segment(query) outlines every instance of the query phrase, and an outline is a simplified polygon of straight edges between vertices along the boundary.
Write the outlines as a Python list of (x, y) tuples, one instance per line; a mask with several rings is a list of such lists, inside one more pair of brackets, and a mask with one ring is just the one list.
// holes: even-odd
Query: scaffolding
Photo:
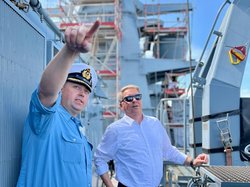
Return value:
[[(107, 98), (102, 101), (104, 107), (103, 112), (103, 116), (106, 121), (105, 123), (108, 124), (119, 118), (119, 103), (117, 95), (119, 90), (121, 69), (120, 68), (119, 45), (121, 40), (122, 34), (120, 30), (121, 26), (121, 18), (122, 14), (120, 0), (59, 0), (56, 2), (47, 0), (47, 4), (44, 2), (45, 7), (48, 13), (57, 26), (63, 31), (70, 25), (78, 25), (82, 23), (90, 26), (96, 19), (100, 20), (101, 24), (100, 28), (95, 36), (91, 53), (87, 55), (81, 55), (85, 62), (86, 62), (94, 67), (101, 78), (101, 87)], [(142, 13), (138, 13), (138, 17), (143, 18), (143, 22), (140, 28), (140, 37), (145, 39), (142, 51), (142, 56), (146, 58), (150, 55), (150, 58), (162, 58), (174, 60), (182, 60), (186, 58), (187, 45), (185, 37), (186, 37), (188, 31), (187, 22), (188, 10), (184, 7), (183, 9), (179, 9), (180, 4), (163, 4), (158, 3), (156, 4), (144, 4), (143, 7)], [(175, 72), (167, 72), (170, 73), (177, 73)], [(166, 77), (164, 72), (163, 77)]]
[(96, 70), (101, 80), (101, 87), (103, 91), (106, 95), (106, 99), (102, 101), (104, 106), (103, 113), (103, 117), (109, 121), (108, 123), (118, 118), (118, 100), (116, 94), (119, 88), (119, 70), (120, 72), (119, 63), (119, 51), (118, 49), (121, 36), (120, 27), (120, 21), (121, 15), (119, 0), (58, 0), (57, 3), (52, 5), (50, 1), (46, 6), (46, 9), (51, 18), (59, 28), (63, 31), (69, 26), (79, 25), (83, 23), (86, 25), (91, 25), (94, 21), (98, 19), (101, 23), (100, 27), (94, 39), (92, 50), (89, 54), (81, 54), (81, 58), (87, 63), (93, 66)]
[[(184, 5), (183, 8), (177, 8), (181, 5), (176, 3), (174, 4), (166, 4), (160, 3), (162, 4), (156, 3), (158, 4), (144, 4), (144, 26), (142, 31), (143, 35), (148, 37), (147, 44), (146, 42), (145, 46), (154, 46), (150, 48), (153, 49), (153, 57), (156, 58), (179, 59), (181, 60), (186, 58), (187, 47), (186, 38), (188, 31), (187, 21), (188, 11)], [(164, 45), (172, 49), (172, 51), (163, 49), (161, 49)]]
[[(187, 41), (188, 31), (188, 20), (189, 12), (193, 9), (188, 7), (186, 3), (165, 3), (167, 4), (156, 2), (153, 4), (147, 3), (147, 0), (143, 7), (144, 11), (143, 12), (144, 24), (141, 30), (141, 34), (145, 41), (143, 47), (143, 51), (144, 57), (148, 58), (163, 59), (175, 61), (178, 63), (178, 61), (187, 61), (187, 55), (188, 45)], [(166, 98), (170, 98), (179, 97), (185, 93), (186, 82), (184, 78), (189, 70), (178, 71), (173, 69), (172, 71), (156, 73), (152, 74), (150, 78), (156, 82), (158, 81), (162, 81), (162, 97)], [(173, 81), (176, 85), (173, 89), (171, 86)], [(175, 79), (174, 81), (171, 79)]]

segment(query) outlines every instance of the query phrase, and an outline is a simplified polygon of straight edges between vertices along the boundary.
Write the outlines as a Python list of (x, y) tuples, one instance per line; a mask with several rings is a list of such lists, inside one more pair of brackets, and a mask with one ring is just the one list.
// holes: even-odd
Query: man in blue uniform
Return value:
[(92, 156), (91, 151), (92, 147), (82, 132), (83, 127), (80, 121), (77, 117), (87, 104), (90, 92), (93, 90), (97, 81), (97, 77), (93, 68), (85, 64), (73, 64), (76, 57), (82, 52), (86, 52), (90, 49), (92, 36), (99, 27), (98, 21), (89, 29), (83, 25), (76, 28), (70, 27), (65, 30), (65, 39), (66, 43), (64, 46), (49, 64), (43, 73), (39, 86), (34, 92), (31, 99), (28, 117), (25, 123), (23, 137), (22, 162), (20, 174), (17, 185), (19, 187), (91, 187), (92, 165), (91, 167)]

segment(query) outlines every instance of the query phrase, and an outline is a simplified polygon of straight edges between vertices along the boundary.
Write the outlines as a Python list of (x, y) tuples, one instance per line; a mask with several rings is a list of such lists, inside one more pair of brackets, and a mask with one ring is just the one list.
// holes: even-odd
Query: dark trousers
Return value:
[(126, 186), (119, 182), (117, 187), (126, 187)]

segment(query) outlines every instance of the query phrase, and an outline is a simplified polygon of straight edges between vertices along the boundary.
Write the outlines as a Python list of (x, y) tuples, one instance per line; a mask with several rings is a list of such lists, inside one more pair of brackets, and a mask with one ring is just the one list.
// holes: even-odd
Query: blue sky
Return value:
[(218, 11), (221, 5), (223, 4), (224, 0), (206, 0), (208, 1), (200, 0), (191, 0), (188, 2), (192, 3), (193, 9), (192, 13), (190, 15), (191, 37), (193, 56), (195, 58), (199, 58), (209, 34), (210, 31), (213, 24)]
[[(202, 51), (204, 47), (217, 14), (219, 9), (223, 4), (226, 0), (189, 0), (189, 1), (192, 5), (193, 9), (192, 13), (190, 15), (191, 39), (192, 53), (192, 58), (198, 60), (199, 60)], [(249, 86), (250, 73), (249, 68), (250, 70), (250, 58), (248, 58), (248, 60), (245, 71), (241, 88), (241, 96), (245, 96), (243, 97), (249, 96), (250, 98), (250, 84)], [(178, 3), (180, 2), (185, 3), (188, 1), (187, 0), (141, 0), (141, 2), (148, 3)], [(221, 16), (215, 28), (219, 29), (221, 21), (223, 18), (223, 16)], [(227, 9), (228, 4), (222, 13), (224, 14)], [(214, 40), (213, 36), (211, 40), (211, 44), (212, 44)], [(207, 47), (207, 52), (209, 52), (211, 48)], [(206, 58), (201, 59), (206, 61)]]

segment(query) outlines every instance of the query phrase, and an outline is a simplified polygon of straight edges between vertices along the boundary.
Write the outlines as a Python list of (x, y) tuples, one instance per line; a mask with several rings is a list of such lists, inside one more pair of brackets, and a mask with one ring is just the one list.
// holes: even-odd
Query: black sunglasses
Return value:
[(142, 96), (142, 94), (137, 94), (135, 95), (127, 96), (123, 98), (121, 102), (125, 101), (128, 102), (132, 102), (135, 98), (137, 100), (141, 100)]

